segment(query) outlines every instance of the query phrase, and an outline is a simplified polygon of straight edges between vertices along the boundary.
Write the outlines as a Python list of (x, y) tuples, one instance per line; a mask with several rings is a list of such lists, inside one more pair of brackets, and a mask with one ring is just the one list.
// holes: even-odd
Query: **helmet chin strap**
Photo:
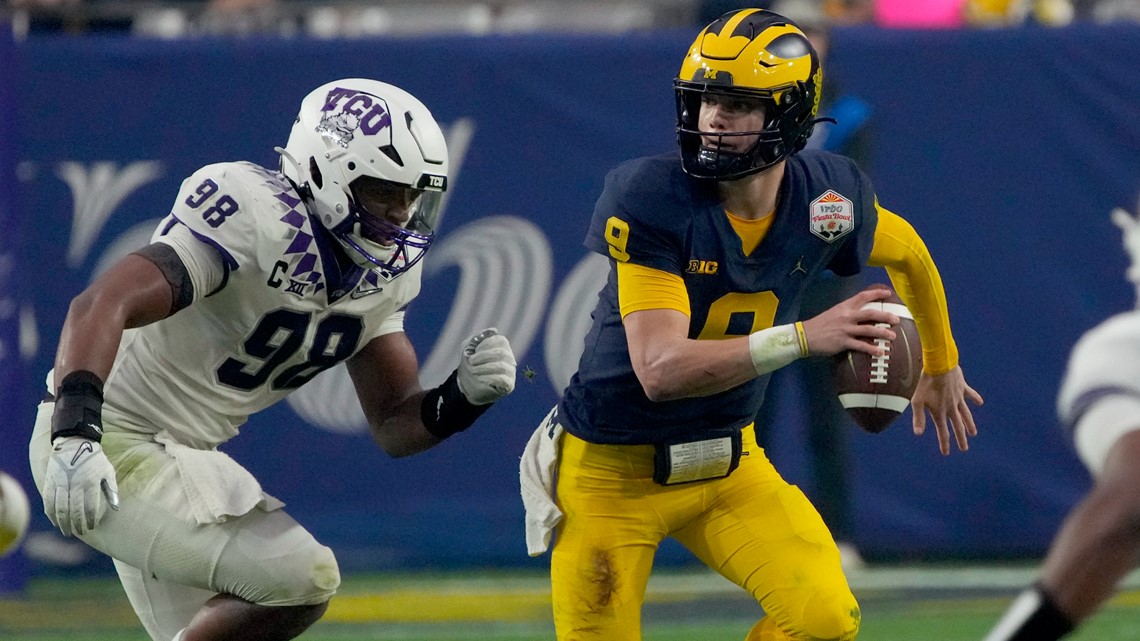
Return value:
[(294, 167), (298, 175), (302, 175), (302, 168), (299, 162), (283, 147), (278, 146), (274, 147), (274, 151), (278, 153)]
[[(295, 170), (295, 174), (299, 177), (304, 175), (300, 163), (283, 147), (278, 146), (273, 149), (281, 155), (282, 159), (289, 162)], [(311, 202), (313, 198), (311, 190), (307, 181), (302, 185), (298, 185), (290, 179), (298, 193), (306, 202)]]

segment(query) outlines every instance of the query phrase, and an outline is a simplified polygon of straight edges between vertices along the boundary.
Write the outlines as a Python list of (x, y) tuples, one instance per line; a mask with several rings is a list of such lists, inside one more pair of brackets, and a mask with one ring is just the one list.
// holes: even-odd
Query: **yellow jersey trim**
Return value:
[(633, 312), (652, 309), (673, 309), (679, 311), (687, 316), (691, 316), (689, 297), (683, 280), (680, 276), (646, 266), (625, 262), (616, 262), (619, 310), (622, 318)]

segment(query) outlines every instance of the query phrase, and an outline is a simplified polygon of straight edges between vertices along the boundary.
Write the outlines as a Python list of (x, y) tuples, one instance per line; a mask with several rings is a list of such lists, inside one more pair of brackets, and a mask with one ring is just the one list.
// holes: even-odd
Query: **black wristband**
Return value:
[(421, 419), (426, 429), (433, 435), (441, 440), (466, 429), (488, 409), (493, 403), (482, 405), (474, 405), (464, 397), (458, 386), (456, 369), (442, 385), (427, 392), (421, 404)]
[(103, 401), (103, 381), (91, 371), (79, 370), (67, 374), (62, 380), (55, 397), (55, 407), (52, 419), (52, 441), (59, 437), (79, 436), (96, 442), (100, 442), (103, 432), (101, 417), (101, 408)]

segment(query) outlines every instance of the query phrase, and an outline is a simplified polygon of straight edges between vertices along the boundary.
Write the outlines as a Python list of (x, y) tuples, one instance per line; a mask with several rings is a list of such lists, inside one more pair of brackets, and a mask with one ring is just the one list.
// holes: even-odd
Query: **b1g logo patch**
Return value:
[(810, 228), (813, 234), (830, 243), (850, 232), (854, 226), (853, 204), (851, 200), (832, 190), (828, 190), (810, 203)]
[(387, 142), (378, 146), (391, 145), (391, 116), (386, 104), (381, 98), (364, 92), (336, 87), (329, 92), (322, 110), (322, 118), (316, 130), (330, 138), (343, 148), (347, 148), (357, 132), (371, 136), (384, 132), (387, 136)]

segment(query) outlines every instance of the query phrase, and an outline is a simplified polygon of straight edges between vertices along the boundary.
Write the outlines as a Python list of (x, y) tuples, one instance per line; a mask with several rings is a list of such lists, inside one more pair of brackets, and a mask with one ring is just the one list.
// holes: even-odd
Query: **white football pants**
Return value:
[[(200, 525), (191, 511), (177, 463), (151, 435), (104, 426), (103, 447), (116, 471), (120, 494), (120, 511), (109, 511), (100, 525), (80, 538), (94, 548), (112, 557), (124, 588), (135, 612), (154, 641), (171, 641), (182, 630), (205, 601), (221, 592), (261, 605), (272, 606), (312, 605), (329, 601), (341, 581), (333, 551), (323, 545), (283, 510), (266, 511), (259, 509), (215, 523)], [(40, 403), (29, 450), (31, 467), (37, 488), (42, 492), (47, 463), (51, 453), (50, 427), (54, 403)]]

